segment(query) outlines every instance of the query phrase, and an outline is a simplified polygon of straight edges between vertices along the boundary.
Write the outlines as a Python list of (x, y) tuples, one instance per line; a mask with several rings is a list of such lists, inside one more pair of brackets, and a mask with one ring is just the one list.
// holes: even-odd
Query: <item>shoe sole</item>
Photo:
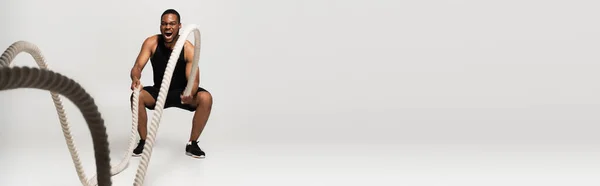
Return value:
[(185, 154), (191, 157), (198, 159), (203, 159), (206, 157), (204, 155), (198, 156), (199, 155), (194, 155), (188, 152), (185, 153)]
[(141, 157), (141, 154), (132, 154), (133, 157)]

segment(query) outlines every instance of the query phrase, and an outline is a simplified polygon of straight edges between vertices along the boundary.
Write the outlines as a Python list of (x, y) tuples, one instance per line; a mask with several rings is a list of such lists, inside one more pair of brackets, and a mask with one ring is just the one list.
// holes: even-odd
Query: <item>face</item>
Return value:
[(173, 14), (167, 14), (162, 16), (160, 30), (166, 42), (169, 43), (174, 42), (179, 33), (179, 31), (181, 27), (181, 22), (180, 24), (177, 20), (177, 15)]

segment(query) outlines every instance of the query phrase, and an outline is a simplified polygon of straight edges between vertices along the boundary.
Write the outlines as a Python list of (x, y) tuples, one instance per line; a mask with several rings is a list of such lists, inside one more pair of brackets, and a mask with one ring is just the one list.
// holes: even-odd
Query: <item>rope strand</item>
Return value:
[[(56, 92), (51, 92), (51, 96), (54, 103), (65, 139), (79, 178), (82, 184), (87, 186), (87, 178), (83, 170), (79, 155), (71, 134), (65, 111), (61, 100), (59, 96)], [(48, 69), (48, 66), (39, 48), (35, 45), (26, 41), (17, 41), (8, 47), (4, 53), (0, 57), (0, 67), (9, 67), (13, 65), (12, 62), (17, 55), (23, 52), (30, 54), (34, 59), (40, 68), (44, 69)], [(28, 76), (22, 75), (20, 79), (28, 78), (26, 87), (18, 87), (21, 88), (28, 88), (34, 83), (38, 83), (45, 86), (50, 85), (51, 81), (50, 79), (42, 79), (35, 82), (30, 79), (35, 76)], [(3, 78), (3, 85), (10, 87), (14, 86), (17, 81), (10, 81), (7, 79)], [(66, 87), (61, 84), (62, 80), (59, 79), (56, 86)], [(18, 70), (12, 73), (21, 73)]]
[[(33, 88), (51, 91), (55, 94), (60, 94), (66, 97), (74, 103), (81, 111), (91, 133), (95, 155), (96, 170), (98, 173), (98, 185), (103, 186), (108, 186), (112, 185), (110, 170), (110, 153), (108, 139), (103, 119), (93, 99), (78, 83), (67, 77), (47, 69), (42, 69), (27, 67), (10, 67), (2, 66), (0, 69), (0, 90), (8, 90), (22, 88)], [(72, 145), (69, 149), (73, 149), (74, 154), (72, 154), (80, 179), (85, 184), (85, 175), (81, 169), (81, 164), (75, 149)], [(71, 135), (65, 135), (68, 139)]]

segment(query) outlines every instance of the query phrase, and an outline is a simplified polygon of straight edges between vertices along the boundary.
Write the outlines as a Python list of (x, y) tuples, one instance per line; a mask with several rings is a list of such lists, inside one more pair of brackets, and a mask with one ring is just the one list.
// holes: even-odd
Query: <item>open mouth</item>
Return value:
[(165, 37), (170, 39), (172, 37), (173, 33), (171, 32), (165, 32)]

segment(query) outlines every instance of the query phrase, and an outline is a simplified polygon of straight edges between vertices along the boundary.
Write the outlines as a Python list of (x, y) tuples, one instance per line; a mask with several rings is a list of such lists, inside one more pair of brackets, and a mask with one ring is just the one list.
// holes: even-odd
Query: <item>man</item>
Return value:
[[(172, 51), (179, 37), (179, 30), (181, 29), (180, 16), (176, 10), (168, 9), (161, 14), (160, 34), (149, 36), (143, 43), (139, 54), (131, 71), (131, 77), (132, 81), (131, 90), (140, 86), (141, 73), (149, 59), (152, 63), (154, 86), (144, 86), (139, 95), (139, 118), (138, 131), (141, 139), (133, 152), (135, 156), (140, 156), (144, 148), (147, 132), (147, 117), (146, 108), (153, 110), (156, 105), (157, 98), (161, 87), (164, 73)], [(186, 145), (185, 151), (187, 155), (197, 158), (203, 158), (205, 154), (198, 145), (198, 139), (204, 128), (211, 112), (212, 104), (212, 95), (206, 90), (199, 86), (199, 69), (193, 84), (198, 89), (193, 89), (190, 96), (184, 96), (183, 92), (188, 82), (192, 68), (192, 64), (194, 55), (194, 47), (192, 43), (186, 40), (186, 41), (174, 69), (167, 96), (165, 101), (164, 108), (174, 107), (184, 109), (194, 113), (190, 138)]]

